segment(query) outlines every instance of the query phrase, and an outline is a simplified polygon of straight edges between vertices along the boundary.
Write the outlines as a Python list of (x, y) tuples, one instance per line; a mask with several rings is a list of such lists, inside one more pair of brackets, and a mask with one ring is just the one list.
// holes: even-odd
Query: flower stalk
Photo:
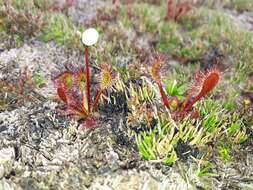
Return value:
[[(90, 97), (90, 71), (88, 57), (88, 47), (86, 47), (85, 50), (85, 61), (86, 65), (85, 63), (86, 69), (86, 93), (88, 108), (88, 112), (90, 112), (90, 106), (91, 102)], [(82, 103), (85, 104), (85, 102)]]

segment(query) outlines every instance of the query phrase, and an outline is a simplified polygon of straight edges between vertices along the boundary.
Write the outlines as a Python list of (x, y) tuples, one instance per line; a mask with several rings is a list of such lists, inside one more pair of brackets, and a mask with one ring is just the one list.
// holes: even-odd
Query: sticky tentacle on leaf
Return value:
[(57, 93), (59, 97), (64, 103), (68, 104), (68, 99), (66, 93), (65, 94), (66, 90), (62, 87), (58, 87), (57, 89)]
[(153, 65), (152, 64), (151, 73), (152, 77), (155, 81), (158, 86), (162, 99), (163, 102), (166, 107), (170, 110), (171, 110), (170, 105), (170, 101), (166, 94), (162, 84), (161, 77), (159, 71), (160, 73), (161, 63), (162, 65), (162, 61), (159, 56), (155, 61)]
[(189, 111), (192, 108), (194, 104), (211, 91), (218, 83), (220, 79), (221, 74), (219, 70), (215, 68), (214, 69), (208, 70), (206, 74), (200, 73), (197, 74), (195, 78), (195, 83), (190, 90), (190, 92), (187, 99), (186, 100), (184, 105), (184, 109), (185, 111)]

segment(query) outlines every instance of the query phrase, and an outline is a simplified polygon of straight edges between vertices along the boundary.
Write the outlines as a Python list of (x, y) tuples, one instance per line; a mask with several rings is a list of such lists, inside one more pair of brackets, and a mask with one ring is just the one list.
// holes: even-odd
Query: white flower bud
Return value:
[(92, 28), (88, 28), (90, 29), (85, 30), (82, 35), (82, 42), (87, 46), (91, 46), (93, 45), (98, 41), (99, 35), (96, 29)]

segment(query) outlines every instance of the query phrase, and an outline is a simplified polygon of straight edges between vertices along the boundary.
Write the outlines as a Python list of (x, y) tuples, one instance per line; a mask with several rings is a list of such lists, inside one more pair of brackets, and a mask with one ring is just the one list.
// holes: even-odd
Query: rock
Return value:
[(159, 190), (174, 189), (194, 189), (191, 185), (186, 183), (182, 176), (173, 170), (172, 169), (170, 174), (166, 176), (161, 173), (161, 171), (153, 170), (151, 173), (146, 171), (138, 171), (134, 169), (133, 170), (123, 171), (119, 171), (115, 173), (105, 174), (107, 175), (97, 177), (92, 184), (90, 188), (95, 190), (98, 189), (119, 189), (123, 190), (132, 189), (154, 190), (159, 189)]
[(9, 181), (10, 180), (3, 179), (1, 180), (0, 181), (0, 190), (21, 190), (21, 188), (16, 186), (16, 185)]
[(115, 163), (118, 159), (119, 161), (119, 157), (117, 153), (111, 150), (112, 151), (109, 151), (106, 155), (106, 159), (108, 163)]
[(4, 148), (0, 150), (0, 179), (1, 179), (6, 176), (9, 175), (12, 169), (12, 164), (13, 166), (15, 156), (14, 149), (15, 148)]

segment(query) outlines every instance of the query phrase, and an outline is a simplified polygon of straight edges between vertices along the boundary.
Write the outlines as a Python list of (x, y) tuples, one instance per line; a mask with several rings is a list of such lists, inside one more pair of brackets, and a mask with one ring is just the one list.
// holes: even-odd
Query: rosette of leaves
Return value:
[(164, 89), (162, 81), (160, 74), (160, 70), (163, 60), (159, 57), (157, 57), (153, 65), (152, 64), (151, 74), (153, 79), (156, 83), (159, 89), (163, 103), (172, 115), (174, 119), (184, 118), (186, 116), (190, 113), (191, 113), (192, 117), (195, 118), (199, 116), (199, 114), (197, 110), (193, 111), (193, 107), (201, 98), (206, 96), (209, 92), (213, 90), (214, 88), (218, 83), (221, 77), (221, 72), (216, 68), (212, 68), (203, 73), (204, 72), (198, 72), (195, 76), (195, 80), (192, 84), (185, 99), (181, 100), (176, 96), (171, 97), (167, 95)]
[[(60, 74), (54, 78), (54, 82), (57, 92), (57, 94), (61, 101), (65, 104), (65, 108), (67, 112), (67, 115), (71, 115), (77, 117), (78, 120), (92, 118), (93, 113), (95, 112), (100, 101), (102, 94), (111, 86), (113, 79), (113, 75), (112, 68), (107, 65), (102, 65), (101, 68), (99, 85), (92, 102), (90, 95), (90, 91), (87, 91), (87, 89), (90, 85), (90, 81), (86, 79), (87, 74), (86, 72), (87, 70), (83, 68), (80, 68), (75, 71), (66, 71)], [(88, 127), (90, 126), (85, 126)]]

